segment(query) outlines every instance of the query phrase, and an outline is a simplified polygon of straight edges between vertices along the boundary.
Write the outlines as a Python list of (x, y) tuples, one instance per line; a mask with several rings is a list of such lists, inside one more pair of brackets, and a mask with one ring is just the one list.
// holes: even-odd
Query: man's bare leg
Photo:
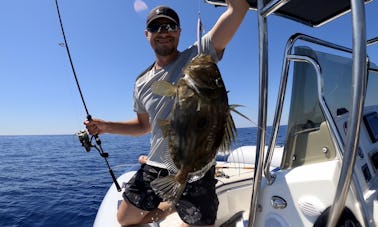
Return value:
[(183, 223), (182, 222), (181, 227), (213, 227), (216, 225), (212, 225), (200, 226), (189, 225), (185, 223)]
[[(148, 223), (161, 221), (163, 219), (174, 212), (176, 212), (175, 208), (172, 205), (172, 203), (165, 202), (161, 202), (163, 203), (160, 203), (158, 208), (148, 213), (143, 219), (140, 224), (144, 224)], [(189, 225), (183, 222), (181, 223), (181, 227), (213, 227), (216, 225), (199, 226)]]
[(124, 200), (123, 200), (118, 208), (117, 217), (118, 222), (123, 226), (127, 226), (131, 225), (140, 224), (144, 217), (149, 214), (149, 211), (147, 211), (140, 209), (129, 203)]
[(143, 224), (155, 222), (162, 220), (170, 214), (174, 212), (175, 212), (175, 210), (171, 205), (171, 203), (165, 202), (160, 203), (158, 208), (152, 211), (148, 211), (142, 210), (125, 201), (122, 201), (120, 206), (119, 207), (117, 215), (118, 222), (123, 226), (126, 226), (138, 224)]
[(158, 208), (148, 213), (143, 219), (141, 223), (147, 223), (156, 222), (161, 220), (165, 218), (170, 214), (176, 211), (174, 207), (172, 207), (172, 204), (167, 202), (161, 202)]

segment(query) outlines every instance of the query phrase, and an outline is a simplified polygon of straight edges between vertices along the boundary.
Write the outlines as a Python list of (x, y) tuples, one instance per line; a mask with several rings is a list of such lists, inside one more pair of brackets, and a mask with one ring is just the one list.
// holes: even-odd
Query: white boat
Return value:
[[(245, 146), (232, 151), (225, 162), (217, 162), (217, 177), (219, 181), (216, 189), (220, 203), (217, 217), (216, 226), (273, 226), (277, 227), (308, 226), (340, 226), (339, 220), (361, 226), (378, 226), (378, 88), (378, 67), (372, 63), (366, 53), (367, 46), (377, 43), (378, 37), (367, 40), (365, 32), (365, 7), (369, 7), (369, 1), (351, 0), (328, 1), (324, 0), (290, 0), (272, 1), (264, 5), (262, 0), (252, 0), (250, 8), (257, 11), (259, 27), (260, 86), (257, 146)], [(345, 47), (303, 34), (294, 34), (288, 39), (283, 60), (280, 87), (277, 97), (276, 110), (268, 146), (264, 146), (266, 139), (267, 91), (268, 70), (266, 19), (272, 13), (313, 27), (320, 26), (346, 13), (352, 13), (353, 35), (353, 47)], [(113, 184), (109, 189), (97, 213), (94, 226), (119, 226), (116, 217), (117, 207), (122, 197)], [(284, 147), (276, 147), (276, 141), (285, 97), (290, 99), (287, 133)], [(177, 214), (173, 213), (163, 220), (145, 226), (177, 226), (181, 222)], [(129, 171), (116, 180), (122, 184), (129, 179), (135, 171)], [(209, 4), (224, 5), (224, 0), (207, 0)], [(291, 83), (291, 92), (287, 92), (288, 83)]]

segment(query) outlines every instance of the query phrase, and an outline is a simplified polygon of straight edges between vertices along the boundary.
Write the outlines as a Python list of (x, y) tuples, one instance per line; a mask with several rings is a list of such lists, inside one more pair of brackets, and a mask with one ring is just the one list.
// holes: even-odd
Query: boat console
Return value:
[[(356, 173), (360, 173), (361, 179), (365, 179), (362, 184), (366, 190), (369, 189), (369, 182), (373, 181), (378, 182), (378, 130), (378, 104), (373, 106), (367, 106), (364, 108), (362, 125), (361, 126), (360, 137), (358, 151), (358, 157), (356, 161), (356, 166), (357, 170)], [(336, 121), (338, 126), (342, 132), (341, 134), (344, 139), (348, 128), (348, 112), (347, 112), (337, 117)]]

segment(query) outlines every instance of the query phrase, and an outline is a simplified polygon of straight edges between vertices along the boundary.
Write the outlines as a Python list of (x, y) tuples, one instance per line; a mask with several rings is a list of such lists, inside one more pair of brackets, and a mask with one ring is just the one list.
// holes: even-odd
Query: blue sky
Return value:
[[(54, 0), (1, 0), (0, 5), (0, 83), (0, 135), (53, 134), (72, 134), (84, 127), (82, 123), (86, 116), (76, 86), (65, 49), (58, 44), (63, 42)], [(144, 36), (145, 18), (149, 9), (159, 4), (169, 5), (177, 11), (181, 19), (182, 34), (179, 49), (183, 50), (195, 41), (197, 16), (200, 9), (205, 30), (209, 30), (225, 8), (221, 7), (216, 8), (201, 1), (175, 0), (143, 0), (148, 9), (140, 11), (134, 9), (135, 0), (60, 0), (60, 9), (72, 58), (88, 109), (92, 116), (108, 120), (121, 121), (134, 118), (132, 92), (135, 77), (154, 60), (154, 55)], [(258, 86), (257, 17), (255, 11), (250, 11), (234, 38), (228, 46), (223, 59), (219, 64), (229, 95), (230, 103), (245, 105), (239, 110), (257, 122)], [(347, 46), (351, 45), (351, 25), (350, 15), (345, 15), (338, 20), (317, 28), (312, 28), (274, 16), (269, 17), (268, 32), (269, 36), (270, 64), (268, 125), (272, 121), (278, 87), (284, 47), (289, 36), (298, 31)], [(378, 20), (378, 2), (369, 3), (366, 15), (371, 22), (367, 24), (367, 39), (378, 36), (377, 27), (374, 23)], [(378, 63), (377, 47), (372, 46), (367, 50), (373, 62)], [(235, 116), (237, 127), (253, 127), (254, 125)]]

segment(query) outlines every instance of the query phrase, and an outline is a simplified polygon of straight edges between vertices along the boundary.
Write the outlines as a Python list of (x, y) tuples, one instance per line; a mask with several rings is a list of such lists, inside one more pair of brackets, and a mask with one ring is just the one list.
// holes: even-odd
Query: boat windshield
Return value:
[[(366, 96), (365, 102), (364, 104), (365, 108), (378, 105), (378, 82), (378, 71), (376, 70), (369, 70), (368, 78), (368, 82)], [(376, 66), (375, 69), (377, 68)]]
[[(352, 91), (352, 60), (351, 58), (317, 52), (319, 62), (322, 66), (322, 73), (324, 96), (326, 103), (334, 119), (350, 111), (351, 107)], [(378, 105), (378, 76), (376, 70), (368, 70), (368, 82), (365, 101), (364, 105), (365, 109), (369, 106), (374, 106)], [(370, 64), (372, 68), (377, 68), (374, 64)]]
[[(317, 75), (314, 66), (308, 63), (302, 62), (294, 62), (291, 103), (288, 124), (288, 130), (285, 147), (287, 154), (283, 161), (282, 168), (286, 168), (299, 166), (304, 164), (330, 160), (336, 158), (336, 153), (326, 121), (325, 116), (320, 107), (318, 96)], [(343, 55), (325, 52), (317, 51), (305, 46), (297, 46), (295, 49), (295, 54), (312, 58), (319, 63), (321, 72), (321, 79), (323, 98), (330, 114), (334, 122), (337, 122), (339, 118), (344, 117), (351, 110), (352, 94), (352, 56)], [(365, 103), (365, 107), (378, 105), (378, 79), (377, 71), (369, 70), (367, 93)], [(371, 64), (371, 68), (377, 68), (375, 65)], [(324, 152), (325, 147), (328, 151)]]

